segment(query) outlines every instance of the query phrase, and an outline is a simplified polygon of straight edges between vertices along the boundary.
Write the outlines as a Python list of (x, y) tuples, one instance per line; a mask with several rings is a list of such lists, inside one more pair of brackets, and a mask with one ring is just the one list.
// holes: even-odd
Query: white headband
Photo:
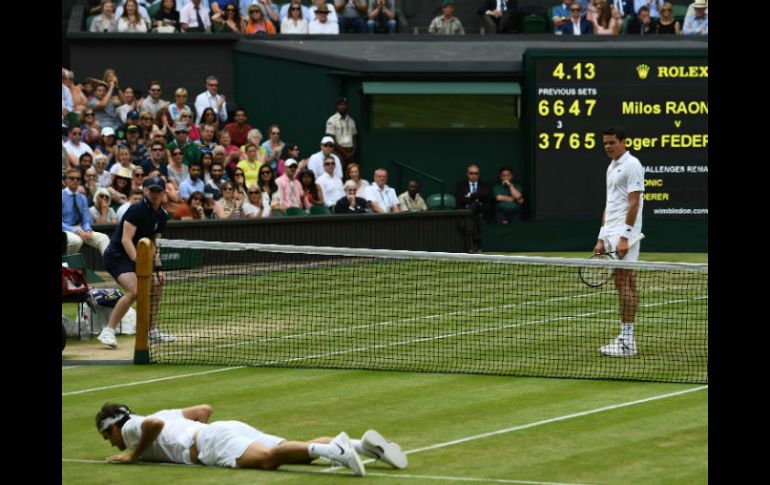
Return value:
[(130, 411), (125, 407), (121, 407), (116, 415), (112, 417), (108, 417), (103, 419), (100, 424), (100, 432), (104, 432), (111, 426), (122, 420), (125, 417), (129, 415)]

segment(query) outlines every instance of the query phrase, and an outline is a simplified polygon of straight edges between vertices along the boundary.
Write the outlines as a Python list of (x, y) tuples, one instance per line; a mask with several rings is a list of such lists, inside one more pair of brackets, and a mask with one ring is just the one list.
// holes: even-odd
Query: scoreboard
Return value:
[(622, 125), (627, 131), (627, 149), (640, 160), (645, 170), (644, 219), (706, 219), (708, 214), (708, 59), (706, 49), (691, 49), (674, 52), (644, 50), (580, 51), (528, 50), (525, 55), (527, 127), (530, 152), (531, 211), (534, 219), (600, 219), (605, 199), (605, 173), (610, 161), (602, 146), (602, 131), (612, 125)]

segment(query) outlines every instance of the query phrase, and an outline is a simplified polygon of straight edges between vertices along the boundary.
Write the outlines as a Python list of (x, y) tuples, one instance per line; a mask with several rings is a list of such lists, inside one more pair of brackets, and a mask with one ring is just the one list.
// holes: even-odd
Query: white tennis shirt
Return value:
[(607, 237), (622, 234), (625, 228), (629, 204), (628, 193), (639, 191), (640, 202), (638, 212), (632, 232), (632, 238), (641, 233), (642, 227), (642, 221), (644, 182), (644, 169), (638, 159), (626, 151), (619, 159), (611, 161), (606, 173), (606, 188), (605, 227)]
[(164, 421), (164, 427), (156, 440), (140, 457), (141, 461), (167, 462), (185, 464), (192, 464), (189, 455), (189, 449), (193, 442), (193, 435), (196, 430), (203, 428), (206, 424), (184, 418), (181, 409), (163, 410), (146, 417), (132, 414), (130, 418), (123, 426), (121, 432), (126, 445), (132, 450), (136, 449), (141, 437), (141, 423), (148, 418), (158, 418)]

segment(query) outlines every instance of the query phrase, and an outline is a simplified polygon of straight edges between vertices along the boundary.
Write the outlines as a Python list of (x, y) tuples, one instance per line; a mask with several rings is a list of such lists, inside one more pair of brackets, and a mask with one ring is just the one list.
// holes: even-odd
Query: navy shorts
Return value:
[(122, 254), (118, 254), (108, 249), (103, 253), (103, 261), (105, 268), (116, 281), (121, 274), (131, 272), (136, 273), (136, 263), (130, 260), (127, 255)]

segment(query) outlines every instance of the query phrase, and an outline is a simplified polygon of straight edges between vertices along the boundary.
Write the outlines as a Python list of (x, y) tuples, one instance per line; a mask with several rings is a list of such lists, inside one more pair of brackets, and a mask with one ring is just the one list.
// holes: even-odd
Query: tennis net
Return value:
[[(698, 383), (708, 383), (708, 268), (706, 264), (632, 262), (381, 250), (173, 240), (162, 239), (159, 246), (167, 278), (156, 319), (162, 331), (176, 335), (176, 342), (150, 346), (151, 363), (341, 368)], [(612, 280), (599, 287), (587, 287), (577, 274), (587, 264), (634, 271), (638, 300), (635, 329), (638, 353), (630, 357), (607, 357), (598, 351), (620, 333), (618, 293)]]

